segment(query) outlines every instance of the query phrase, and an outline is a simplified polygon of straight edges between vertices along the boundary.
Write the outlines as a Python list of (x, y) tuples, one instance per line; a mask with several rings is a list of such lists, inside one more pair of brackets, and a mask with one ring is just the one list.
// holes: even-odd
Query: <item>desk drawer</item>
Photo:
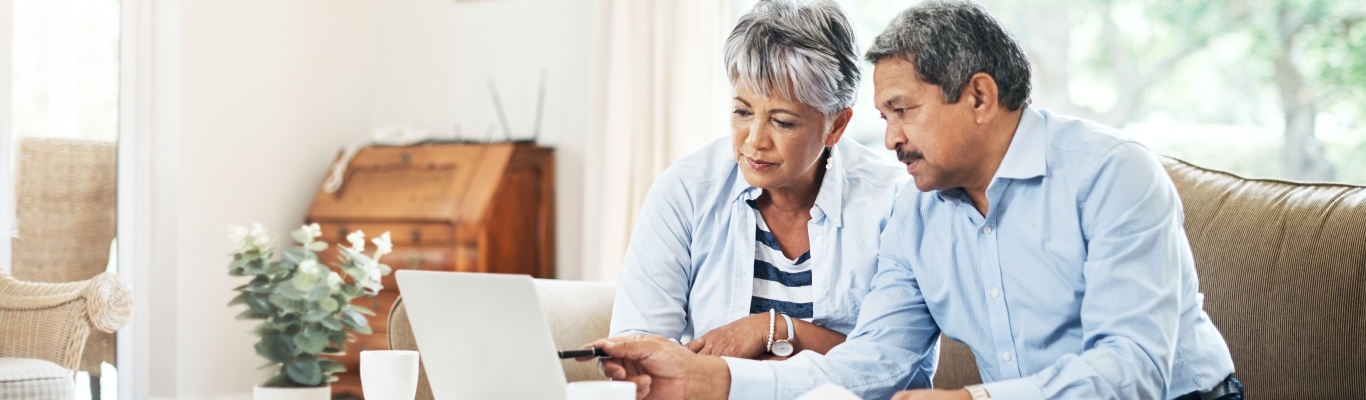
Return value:
[(331, 222), (319, 222), (323, 234), (322, 239), (334, 245), (349, 245), (345, 236), (357, 230), (363, 231), (366, 236), (368, 248), (374, 248), (370, 240), (386, 232), (390, 232), (391, 242), (396, 245), (414, 245), (447, 244), (454, 243), (454, 235), (453, 228), (446, 224), (420, 223), (407, 224), (401, 223)]

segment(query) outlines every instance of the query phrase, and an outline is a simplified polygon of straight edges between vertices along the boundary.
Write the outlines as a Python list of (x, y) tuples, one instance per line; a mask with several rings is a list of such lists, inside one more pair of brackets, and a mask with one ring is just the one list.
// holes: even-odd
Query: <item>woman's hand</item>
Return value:
[(751, 359), (755, 359), (767, 353), (767, 343), (770, 328), (769, 313), (760, 313), (739, 319), (723, 326), (714, 329), (688, 343), (687, 348), (701, 355), (707, 355)]

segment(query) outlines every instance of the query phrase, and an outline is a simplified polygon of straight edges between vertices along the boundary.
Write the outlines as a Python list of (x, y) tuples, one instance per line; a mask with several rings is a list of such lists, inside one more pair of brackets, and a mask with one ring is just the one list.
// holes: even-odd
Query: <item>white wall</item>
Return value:
[(492, 137), (503, 138), (487, 82), (492, 78), (500, 93), (514, 138), (530, 138), (535, 126), (538, 85), (543, 70), (548, 78), (540, 143), (555, 148), (557, 182), (556, 261), (559, 278), (574, 279), (580, 278), (583, 168), (583, 145), (588, 107), (589, 52), (591, 0), (493, 0), (456, 3), (450, 0), (389, 0), (379, 13), (380, 44), (377, 53), (374, 118), (376, 123), (407, 122), (432, 131), (437, 137), (473, 140), (488, 140), (491, 127), (497, 130)]
[(376, 0), (276, 0), (184, 1), (181, 5), (180, 120), (173, 191), (174, 232), (158, 232), (160, 244), (174, 249), (171, 265), (154, 265), (155, 276), (173, 275), (173, 290), (158, 286), (155, 301), (173, 303), (160, 306), (154, 318), (151, 396), (195, 399), (248, 391), (267, 377), (256, 369), (263, 361), (253, 353), (254, 338), (246, 333), (254, 324), (233, 319), (240, 310), (225, 306), (242, 279), (226, 276), (227, 225), (263, 222), (278, 236), (299, 225), (327, 165), (340, 146), (366, 137), (372, 124)]
[(251, 387), (267, 377), (256, 369), (263, 361), (253, 351), (252, 323), (233, 320), (239, 310), (225, 306), (242, 279), (226, 276), (227, 225), (261, 222), (280, 236), (299, 224), (328, 164), (340, 146), (365, 138), (375, 125), (403, 121), (449, 138), (458, 122), (468, 136), (481, 135), (494, 120), (484, 79), (492, 76), (501, 88), (514, 131), (530, 133), (538, 73), (548, 71), (549, 83), (542, 143), (557, 148), (557, 262), (561, 278), (579, 277), (582, 161), (587, 89), (590, 0), (504, 0), (457, 3), (451, 0), (182, 0), (181, 4), (178, 133), (172, 140), (168, 177), (157, 189), (166, 193), (164, 224), (157, 227), (152, 271), (151, 396), (158, 398), (203, 399), (248, 398)]

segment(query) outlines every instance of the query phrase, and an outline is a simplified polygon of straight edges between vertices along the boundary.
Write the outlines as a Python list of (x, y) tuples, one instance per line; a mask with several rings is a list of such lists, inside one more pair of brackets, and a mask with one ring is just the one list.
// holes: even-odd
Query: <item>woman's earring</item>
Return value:
[(831, 168), (832, 166), (832, 160), (833, 156), (829, 147), (827, 147), (826, 152), (826, 165), (827, 169)]

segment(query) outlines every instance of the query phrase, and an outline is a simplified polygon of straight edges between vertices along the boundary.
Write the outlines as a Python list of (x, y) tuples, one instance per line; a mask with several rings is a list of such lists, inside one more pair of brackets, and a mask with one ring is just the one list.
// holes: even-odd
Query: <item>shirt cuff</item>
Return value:
[(988, 383), (982, 385), (987, 391), (992, 400), (1044, 400), (1044, 396), (1040, 388), (1033, 382), (1024, 378), (1019, 378)]
[(772, 399), (776, 397), (776, 377), (772, 369), (763, 361), (726, 357), (721, 357), (727, 364), (730, 372), (731, 380), (729, 399), (733, 400), (744, 399)]

